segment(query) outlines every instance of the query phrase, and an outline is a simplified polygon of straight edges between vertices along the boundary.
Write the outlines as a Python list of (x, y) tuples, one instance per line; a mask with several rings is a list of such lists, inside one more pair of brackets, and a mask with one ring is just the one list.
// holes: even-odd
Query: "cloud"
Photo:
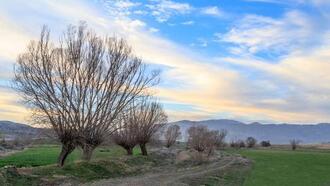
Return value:
[(20, 122), (26, 122), (28, 119), (29, 114), (27, 109), (21, 104), (20, 104), (18, 99), (16, 98), (19, 97), (16, 93), (11, 90), (10, 90), (7, 88), (0, 87), (0, 106), (1, 104), (0, 111), (0, 116), (1, 120), (12, 120)]
[[(57, 23), (75, 23), (81, 20), (86, 20), (89, 25), (99, 33), (110, 35), (114, 33), (127, 39), (132, 46), (135, 53), (148, 63), (164, 67), (163, 74), (163, 84), (156, 89), (157, 96), (165, 103), (171, 102), (192, 106), (190, 110), (177, 110), (167, 109), (171, 120), (182, 119), (203, 119), (214, 117), (239, 118), (245, 120), (260, 120), (288, 122), (318, 122), (325, 121), (330, 119), (329, 99), (330, 91), (328, 84), (330, 80), (326, 69), (330, 68), (329, 63), (330, 45), (324, 41), (329, 41), (330, 35), (325, 35), (324, 30), (317, 32), (319, 37), (311, 37), (315, 32), (315, 26), (311, 22), (309, 16), (297, 11), (291, 11), (278, 19), (254, 15), (248, 15), (243, 18), (244, 21), (236, 23), (227, 33), (222, 33), (220, 41), (230, 43), (237, 49), (235, 55), (215, 59), (210, 56), (205, 56), (154, 33), (153, 28), (143, 21), (131, 16), (134, 8), (142, 5), (131, 6), (127, 5), (122, 7), (129, 9), (129, 13), (115, 15), (111, 10), (114, 6), (110, 5), (102, 7), (109, 13), (104, 15), (101, 10), (77, 1), (64, 1), (57, 3), (50, 1), (35, 1), (44, 9), (30, 9), (35, 13), (41, 11), (50, 12), (54, 21), (50, 26), (53, 30), (63, 30), (64, 26)], [(151, 3), (156, 12), (158, 5), (160, 11), (159, 15), (165, 21), (178, 14), (187, 14), (194, 9), (191, 5), (183, 3), (171, 4), (176, 2), (156, 0)], [(15, 103), (17, 95), (8, 91), (0, 96), (1, 103), (8, 106), (1, 107), (0, 117), (18, 121), (14, 111), (23, 116), (25, 108)], [(267, 52), (274, 49), (282, 52), (284, 48), (289, 48), (289, 53), (283, 56), (276, 62), (258, 58), (254, 54), (260, 51)], [(14, 32), (25, 33), (29, 25), (13, 19), (6, 18), (7, 22), (20, 26), (6, 26)], [(319, 46), (303, 48), (316, 39)], [(299, 41), (296, 45), (293, 40)], [(20, 49), (25, 46), (16, 46)], [(159, 6), (162, 2), (166, 5)], [(76, 11), (71, 11), (74, 6)]]
[(169, 0), (152, 0), (151, 3), (151, 4), (146, 5), (151, 11), (151, 15), (155, 17), (157, 21), (162, 23), (167, 21), (174, 15), (187, 14), (191, 12), (193, 8), (190, 4), (186, 3), (180, 3)]
[(219, 17), (224, 15), (223, 11), (221, 10), (216, 6), (213, 6), (209, 7), (201, 8), (201, 13), (207, 15), (215, 16)]
[(195, 24), (195, 22), (191, 20), (190, 21), (186, 21), (181, 23), (183, 25), (191, 25)]
[(15, 60), (18, 54), (25, 48), (27, 42), (28, 43), (32, 38), (32, 36), (25, 32), (17, 25), (15, 23), (8, 20), (0, 15), (0, 45), (0, 56), (3, 60), (0, 60), (0, 64), (4, 65), (5, 66), (7, 64), (2, 64), (4, 60)]
[(256, 15), (247, 15), (232, 28), (226, 34), (218, 33), (214, 34), (220, 42), (226, 42), (234, 44), (241, 50), (245, 50), (248, 52), (253, 54), (258, 52), (267, 51), (271, 51), (276, 54), (289, 53), (294, 50), (318, 41), (314, 38), (310, 37), (316, 31), (312, 20), (308, 16), (301, 12), (297, 11), (289, 11), (281, 19), (277, 19)]

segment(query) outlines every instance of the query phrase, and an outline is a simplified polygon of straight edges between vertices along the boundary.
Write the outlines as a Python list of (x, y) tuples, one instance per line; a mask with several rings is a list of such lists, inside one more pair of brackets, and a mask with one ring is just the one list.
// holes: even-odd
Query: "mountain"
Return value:
[(292, 139), (297, 139), (301, 140), (303, 144), (324, 143), (330, 142), (330, 124), (326, 123), (316, 124), (262, 124), (257, 122), (248, 124), (241, 122), (233, 120), (219, 119), (221, 120), (216, 120), (194, 121), (184, 120), (176, 122), (170, 124), (176, 124), (180, 126), (184, 139), (188, 138), (186, 132), (189, 127), (195, 125), (203, 125), (208, 127), (209, 129), (218, 130), (224, 129), (228, 131), (226, 139), (228, 141), (235, 139), (245, 139), (250, 136), (255, 137), (258, 141), (265, 140), (270, 140), (274, 144), (287, 144)]
[(3, 135), (5, 135), (6, 139), (13, 139), (17, 137), (27, 136), (30, 137), (34, 138), (39, 136), (42, 129), (32, 127), (28, 125), (17, 123), (9, 121), (0, 121), (0, 133)]

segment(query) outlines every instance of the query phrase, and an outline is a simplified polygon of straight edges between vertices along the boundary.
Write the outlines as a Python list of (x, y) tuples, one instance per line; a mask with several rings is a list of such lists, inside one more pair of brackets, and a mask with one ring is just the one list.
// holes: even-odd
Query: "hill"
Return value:
[(245, 139), (250, 136), (255, 137), (258, 141), (265, 140), (270, 140), (274, 144), (287, 144), (290, 139), (297, 139), (302, 140), (302, 142), (306, 144), (321, 143), (325, 143), (330, 142), (330, 124), (325, 123), (317, 124), (270, 124), (252, 123), (248, 124), (241, 122), (233, 120), (220, 119), (218, 120), (192, 121), (186, 120), (170, 123), (173, 124), (178, 124), (181, 128), (185, 140), (186, 138), (186, 131), (190, 126), (197, 125), (204, 125), (211, 129), (221, 130), (222, 129), (226, 129), (228, 133), (226, 140), (229, 141), (235, 139)]
[(28, 125), (17, 123), (9, 121), (0, 121), (0, 133), (3, 135), (5, 135), (5, 138), (11, 140), (11, 139), (15, 139), (17, 137), (21, 137), (25, 136), (33, 138), (40, 136), (40, 133), (42, 129), (32, 127)]

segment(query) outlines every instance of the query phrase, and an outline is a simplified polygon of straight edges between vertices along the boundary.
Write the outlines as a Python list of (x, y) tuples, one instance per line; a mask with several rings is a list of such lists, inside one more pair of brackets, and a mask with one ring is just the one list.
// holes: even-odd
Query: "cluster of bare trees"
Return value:
[(188, 129), (188, 140), (187, 144), (189, 148), (193, 149), (201, 153), (206, 153), (208, 156), (212, 154), (216, 148), (218, 148), (222, 147), (225, 142), (224, 141), (228, 131), (224, 130), (219, 131), (217, 130), (210, 130), (205, 126), (193, 126)]
[[(142, 61), (134, 55), (125, 40), (114, 37), (108, 37), (104, 38), (96, 35), (93, 31), (87, 30), (86, 24), (81, 24), (77, 27), (70, 25), (57, 44), (50, 41), (50, 32), (47, 26), (43, 28), (39, 40), (33, 41), (29, 44), (26, 51), (18, 57), (17, 64), (15, 68), (15, 88), (21, 93), (26, 103), (33, 111), (33, 118), (36, 123), (43, 124), (54, 129), (57, 137), (63, 146), (57, 163), (62, 167), (67, 156), (77, 147), (83, 148), (83, 158), (87, 160), (91, 158), (93, 150), (112, 134), (126, 137), (125, 133), (131, 131), (120, 130), (124, 126), (130, 128), (138, 128), (138, 135), (136, 139), (144, 154), (146, 154), (145, 145), (158, 126), (166, 122), (166, 116), (158, 103), (146, 101), (139, 101), (148, 94), (148, 89), (158, 83), (159, 73), (155, 71), (148, 71)], [(126, 120), (134, 120), (139, 126), (134, 126)], [(136, 101), (134, 108), (130, 106)], [(129, 138), (122, 141), (130, 141)]]
[(112, 136), (113, 141), (127, 150), (127, 154), (131, 156), (133, 148), (137, 145), (139, 145), (141, 150), (142, 155), (148, 155), (146, 147), (146, 144), (150, 141), (152, 137), (159, 129), (165, 125), (167, 121), (167, 117), (160, 104), (155, 101), (152, 101), (147, 97), (144, 98), (137, 101), (139, 102), (133, 102), (127, 112), (124, 112), (120, 121), (120, 129), (114, 132)]

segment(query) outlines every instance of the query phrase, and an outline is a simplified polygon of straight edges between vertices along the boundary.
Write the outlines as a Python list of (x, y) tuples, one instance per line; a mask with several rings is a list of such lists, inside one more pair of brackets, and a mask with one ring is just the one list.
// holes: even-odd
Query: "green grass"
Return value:
[(151, 167), (155, 165), (154, 160), (151, 158), (142, 156), (139, 148), (134, 148), (132, 157), (124, 156), (127, 152), (119, 146), (103, 147), (97, 148), (94, 152), (91, 162), (80, 161), (81, 153), (77, 148), (68, 158), (64, 167), (62, 168), (56, 166), (56, 161), (60, 151), (60, 146), (54, 145), (44, 145), (42, 146), (36, 146), (0, 159), (0, 167), (3, 167), (7, 165), (13, 165), (17, 167), (26, 167), (22, 170), (28, 170), (29, 174), (19, 174), (11, 172), (4, 168), (0, 169), (0, 185), (48, 185), (56, 185), (56, 182), (61, 182), (61, 179), (75, 181), (78, 183), (90, 181), (98, 179), (132, 175), (142, 173), (143, 169), (147, 170)]
[(253, 160), (254, 162), (252, 170), (245, 181), (243, 186), (323, 186), (330, 185), (330, 153), (318, 151), (314, 152), (310, 150), (306, 151), (301, 150), (297, 151), (281, 150), (239, 150), (238, 153)]
[[(52, 164), (56, 164), (58, 156), (60, 152), (60, 146), (56, 145), (44, 145), (30, 148), (23, 151), (1, 158), (0, 159), (0, 167), (3, 167), (7, 165), (13, 165), (17, 167), (31, 167), (47, 165)], [(101, 147), (96, 149), (93, 155), (93, 159), (99, 159), (113, 157), (117, 157), (125, 154), (127, 152), (119, 147), (115, 146), (113, 147), (103, 148)], [(81, 153), (79, 149), (77, 149), (69, 155), (65, 163), (71, 163), (75, 161), (80, 159)], [(135, 155), (140, 154), (139, 148), (135, 148), (133, 152)]]

